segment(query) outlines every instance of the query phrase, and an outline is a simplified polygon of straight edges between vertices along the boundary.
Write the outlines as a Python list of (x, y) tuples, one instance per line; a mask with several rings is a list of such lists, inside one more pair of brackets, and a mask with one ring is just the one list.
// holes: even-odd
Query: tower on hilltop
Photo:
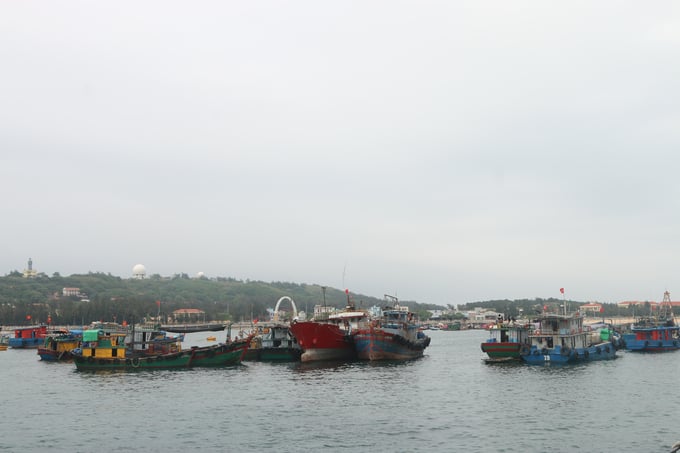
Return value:
[(35, 278), (37, 275), (37, 271), (33, 269), (33, 265), (32, 258), (29, 257), (28, 261), (28, 265), (27, 269), (24, 269), (23, 273), (23, 277), (26, 278)]

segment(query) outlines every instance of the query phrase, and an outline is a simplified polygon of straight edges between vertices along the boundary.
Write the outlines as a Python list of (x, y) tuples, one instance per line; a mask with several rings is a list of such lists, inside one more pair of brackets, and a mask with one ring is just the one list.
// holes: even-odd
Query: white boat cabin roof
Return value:
[(334, 320), (355, 319), (359, 319), (367, 317), (369, 315), (365, 312), (361, 311), (349, 311), (347, 312), (342, 312), (330, 315), (328, 320)]

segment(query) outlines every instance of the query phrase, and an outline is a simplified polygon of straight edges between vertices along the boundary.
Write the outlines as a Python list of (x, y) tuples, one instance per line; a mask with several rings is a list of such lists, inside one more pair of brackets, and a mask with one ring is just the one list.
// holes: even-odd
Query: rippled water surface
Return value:
[(446, 332), (428, 332), (434, 338), (424, 358), (405, 363), (247, 364), (228, 368), (98, 374), (77, 372), (73, 363), (41, 363), (35, 350), (10, 350), (0, 353), (0, 385), (3, 416), (0, 449), (11, 451), (35, 451), (44, 450), (78, 452), (105, 451), (122, 448), (134, 451), (304, 451), (348, 451), (589, 452), (668, 452), (672, 444), (680, 439), (680, 393), (675, 382), (680, 366), (680, 352), (661, 354), (636, 354), (620, 352), (617, 360), (564, 367), (531, 367), (511, 364), (493, 365), (483, 364), (479, 345), (486, 335), (483, 331)]

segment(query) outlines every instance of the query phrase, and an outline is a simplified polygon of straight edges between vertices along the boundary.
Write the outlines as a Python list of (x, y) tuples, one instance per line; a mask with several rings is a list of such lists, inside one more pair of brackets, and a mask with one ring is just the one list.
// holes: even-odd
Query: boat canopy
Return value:
[(100, 333), (103, 334), (103, 330), (85, 330), (83, 333), (83, 341), (87, 342), (90, 341), (97, 341), (99, 337)]
[(367, 317), (367, 313), (366, 312), (356, 311), (349, 311), (345, 312), (341, 312), (333, 314), (328, 317), (331, 319), (335, 319), (356, 318), (360, 318)]

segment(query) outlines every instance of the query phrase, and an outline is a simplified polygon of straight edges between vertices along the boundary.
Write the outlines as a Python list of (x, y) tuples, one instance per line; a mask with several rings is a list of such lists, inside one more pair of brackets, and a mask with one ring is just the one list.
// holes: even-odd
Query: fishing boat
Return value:
[(592, 332), (590, 336), (599, 336), (600, 339), (604, 341), (611, 341), (613, 345), (616, 350), (625, 349), (625, 344), (623, 336), (615, 326), (610, 323), (600, 322), (598, 323), (590, 324), (589, 326)]
[(514, 320), (504, 320), (501, 315), (498, 322), (486, 330), (489, 332), (489, 338), (481, 343), (481, 350), (488, 355), (486, 362), (520, 361), (522, 352), (528, 351), (530, 343), (529, 336), (532, 329), (531, 324), (527, 324), (518, 323)]
[(302, 351), (300, 358), (301, 362), (326, 361), (339, 361), (356, 359), (356, 350), (354, 344), (354, 336), (357, 330), (367, 324), (369, 317), (367, 311), (357, 310), (347, 291), (347, 304), (344, 311), (330, 314), (326, 319), (306, 321), (298, 321), (294, 319), (290, 326), (290, 330), (297, 341)]
[(85, 330), (83, 334), (82, 346), (72, 351), (76, 368), (82, 371), (165, 369), (196, 367), (209, 367), (222, 366), (240, 363), (250, 343), (251, 338), (203, 347), (197, 347), (182, 350), (181, 345), (182, 337), (157, 337), (145, 342), (136, 347), (134, 342), (126, 342), (127, 334), (116, 332), (105, 332), (101, 330)]
[(151, 352), (128, 349), (125, 341), (127, 334), (116, 332), (105, 332), (101, 330), (84, 330), (83, 335), (82, 346), (72, 351), (76, 368), (80, 371), (125, 370), (144, 369), (159, 369), (188, 367), (191, 357), (190, 352), (182, 352), (180, 342), (172, 343), (165, 343), (160, 346), (161, 350), (157, 352), (152, 348)]
[(126, 333), (125, 344), (128, 349), (133, 352), (142, 352), (147, 354), (151, 354), (161, 352), (166, 352), (170, 349), (170, 345), (183, 341), (184, 335), (171, 336), (165, 331), (160, 329), (159, 325), (155, 324), (138, 325), (134, 324), (130, 327), (121, 327), (121, 329), (112, 329), (107, 332), (112, 333)]
[(208, 346), (202, 347), (194, 347), (189, 350), (191, 355), (188, 366), (195, 367), (215, 367), (231, 365), (236, 365), (242, 362), (250, 345), (253, 336), (251, 335), (244, 338)]
[(457, 331), (461, 330), (461, 323), (459, 322), (455, 322), (448, 324), (441, 330), (450, 331)]
[(623, 340), (627, 350), (635, 352), (664, 352), (680, 349), (680, 327), (675, 322), (672, 311), (672, 307), (670, 297), (670, 293), (666, 291), (662, 302), (659, 306), (656, 315), (637, 318), (631, 329), (631, 333), (627, 333), (623, 335)]
[(37, 353), (42, 361), (52, 361), (69, 360), (73, 358), (71, 351), (79, 347), (82, 339), (82, 330), (75, 330), (69, 331), (65, 331), (55, 332), (47, 335), (44, 340), (42, 346), (38, 347)]
[(302, 350), (296, 338), (292, 333), (288, 325), (282, 324), (275, 325), (258, 329), (252, 340), (244, 360), (275, 362), (297, 361), (301, 359)]
[(536, 328), (529, 334), (530, 348), (521, 352), (521, 357), (524, 362), (534, 365), (541, 364), (564, 364), (579, 361), (590, 361), (612, 359), (616, 357), (616, 349), (610, 338), (602, 339), (603, 334), (583, 325), (583, 318), (578, 311), (570, 314), (565, 313), (561, 314), (550, 312), (544, 306), (544, 310), (538, 319)]
[(282, 302), (288, 301), (291, 306), (292, 319), (297, 319), (298, 313), (294, 300), (288, 296), (282, 296), (276, 303), (272, 317), (273, 325), (265, 326), (261, 326), (256, 329), (249, 348), (244, 359), (250, 361), (284, 362), (299, 361), (302, 354), (302, 350), (297, 339), (290, 330), (290, 324), (283, 322), (289, 320), (288, 315), (284, 316), (280, 308)]
[(39, 326), (23, 327), (14, 329), (14, 337), (9, 339), (9, 347), (14, 348), (37, 348), (42, 345), (47, 333), (47, 325), (40, 325)]
[(161, 326), (162, 330), (173, 333), (191, 333), (207, 331), (211, 331), (215, 332), (220, 331), (224, 331), (227, 326), (226, 324), (214, 323), (204, 323), (200, 324), (170, 324)]
[(382, 314), (379, 318), (372, 321), (368, 327), (358, 329), (354, 338), (355, 348), (359, 359), (375, 361), (380, 360), (407, 360), (422, 357), (425, 349), (429, 346), (431, 339), (420, 330), (415, 321), (415, 314), (408, 311), (407, 307), (399, 306), (397, 298), (393, 296), (385, 295), (391, 305), (382, 310)]
[(0, 351), (5, 351), (8, 349), (9, 343), (9, 335), (8, 335), (2, 334), (4, 335), (0, 335)]

